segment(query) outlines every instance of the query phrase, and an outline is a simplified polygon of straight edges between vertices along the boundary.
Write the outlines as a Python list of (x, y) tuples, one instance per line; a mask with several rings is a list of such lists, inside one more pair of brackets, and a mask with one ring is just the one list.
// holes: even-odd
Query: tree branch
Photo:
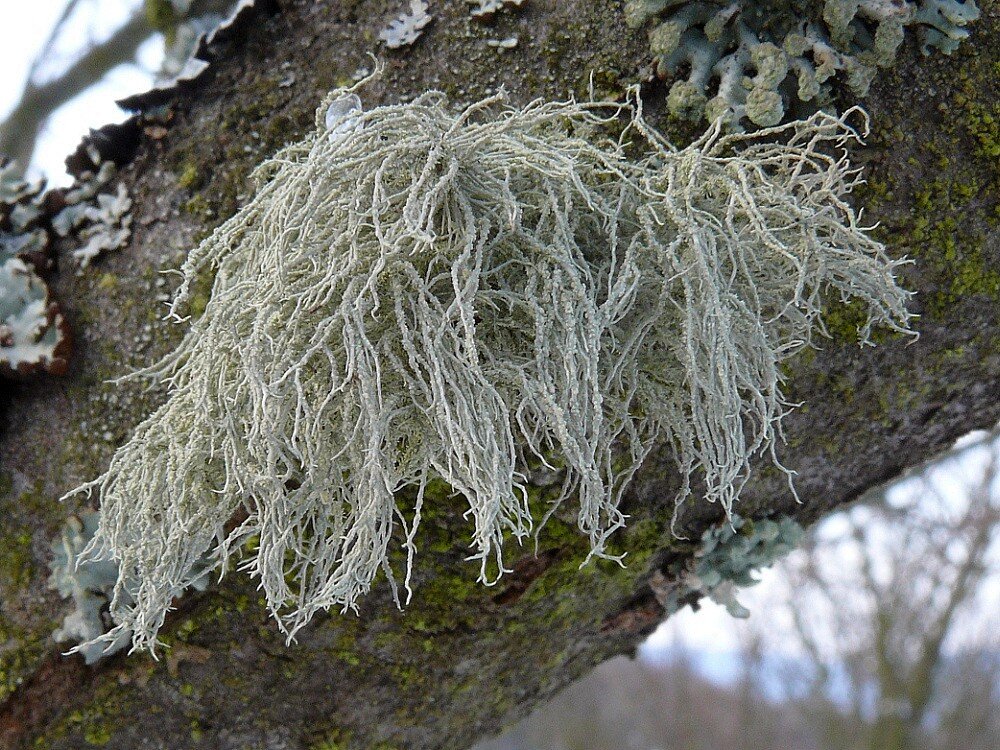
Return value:
[(30, 66), (26, 81), (25, 90), (35, 82), (40, 66), (51, 53), (54, 45), (72, 14), (84, 0), (69, 0), (53, 26), (51, 32)]
[(135, 15), (107, 39), (91, 47), (61, 75), (42, 84), (34, 84), (29, 77), (20, 101), (0, 126), (0, 153), (14, 159), (22, 170), (26, 168), (32, 157), (38, 135), (44, 123), (54, 110), (75, 97), (115, 67), (134, 60), (137, 49), (152, 33), (144, 14), (140, 12)]
[[(51, 664), (79, 664), (61, 657), (50, 635), (67, 607), (47, 585), (50, 541), (77, 506), (56, 498), (106, 470), (112, 451), (156, 405), (155, 396), (129, 384), (107, 385), (108, 379), (171, 350), (181, 330), (165, 322), (151, 282), (246, 199), (252, 170), (268, 155), (307, 132), (323, 94), (364, 66), (386, 9), (382, 2), (330, 3), (281, 0), (281, 15), (257, 19), (219, 47), (221, 57), (206, 76), (178, 92), (164, 110), (150, 111), (136, 161), (121, 174), (133, 197), (134, 244), (81, 276), (65, 272), (54, 278), (54, 292), (76, 329), (79, 345), (67, 379), (20, 388), (8, 411), (0, 459), (0, 516), (10, 540), (29, 539), (17, 567), (0, 566), (0, 627), (12, 635), (0, 651), (7, 702), (0, 707), (0, 746), (77, 749), (96, 737), (110, 750), (150, 746), (284, 746), (293, 750), (329, 746), (464, 750), (482, 733), (497, 730), (603, 659), (634, 648), (654, 625), (651, 618), (620, 617), (648, 598), (651, 572), (690, 558), (704, 529), (721, 519), (719, 507), (692, 501), (670, 534), (677, 475), (669, 450), (650, 456), (624, 501), (630, 522), (613, 542), (629, 554), (624, 569), (597, 561), (579, 569), (589, 546), (572, 524), (554, 516), (538, 544), (550, 563), (515, 596), (479, 585), (466, 557), (469, 534), (461, 502), (443, 493), (426, 502), (413, 600), (399, 613), (383, 581), (361, 603), (360, 612), (319, 617), (288, 647), (270, 622), (253, 583), (236, 571), (210, 591), (182, 599), (162, 633), (174, 647), (160, 663), (138, 654), (61, 672)], [(980, 125), (956, 116), (956, 107), (994, 106), (1000, 30), (995, 0), (987, 0), (969, 41), (950, 56), (921, 57), (914, 44), (865, 101), (875, 128), (868, 147), (853, 152), (871, 187), (852, 196), (870, 222), (880, 222), (893, 255), (920, 255), (903, 280), (915, 290), (921, 337), (915, 344), (885, 336), (878, 347), (858, 348), (849, 310), (831, 304), (828, 320), (837, 337), (789, 365), (789, 400), (807, 404), (786, 418), (782, 463), (797, 470), (798, 504), (780, 473), (756, 472), (740, 498), (739, 513), (751, 518), (790, 514), (806, 524), (947, 448), (960, 435), (1000, 420), (1000, 306), (985, 280), (1000, 263), (1000, 232), (993, 221), (999, 196), (996, 159), (980, 155)], [(586, 98), (589, 69), (601, 96), (618, 95), (649, 58), (647, 36), (625, 28), (620, 2), (565, 0), (525, 5), (488, 28), (470, 27), (466, 6), (451, 2), (437, 5), (435, 23), (410, 50), (392, 53), (385, 78), (363, 91), (365, 107), (404, 101), (431, 89), (448, 90), (457, 100), (474, 101), (506, 83), (515, 102), (565, 99), (569, 87)], [(499, 52), (485, 43), (499, 32), (520, 34), (516, 54)], [(643, 100), (650, 115), (665, 111), (663, 87), (649, 87)], [(533, 552), (511, 545), (510, 559)], [(136, 334), (149, 325), (151, 344)], [(916, 235), (915, 216), (928, 226)]]

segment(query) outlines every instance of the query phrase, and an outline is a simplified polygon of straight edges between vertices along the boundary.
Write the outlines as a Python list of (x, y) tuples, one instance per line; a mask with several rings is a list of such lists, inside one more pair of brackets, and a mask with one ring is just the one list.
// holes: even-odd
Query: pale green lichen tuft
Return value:
[[(83, 560), (114, 559), (130, 577), (120, 578), (109, 609), (117, 625), (102, 642), (132, 630), (134, 648), (151, 647), (173, 599), (208, 567), (220, 571), (240, 548), (243, 568), (259, 578), (270, 609), (290, 637), (320, 609), (353, 607), (381, 570), (396, 589), (388, 546), (402, 545), (408, 585), (427, 482), (440, 477), (468, 502), (472, 554), (484, 582), (505, 571), (501, 551), (507, 536), (523, 539), (533, 532), (527, 466), (542, 464), (562, 483), (549, 512), (572, 496), (579, 504), (577, 522), (597, 557), (625, 519), (618, 502), (654, 443), (672, 443), (684, 482), (678, 501), (690, 496), (690, 479), (698, 473), (709, 500), (731, 509), (758, 453), (774, 451), (788, 404), (782, 396), (781, 363), (812, 340), (826, 294), (857, 300), (868, 312), (861, 338), (878, 322), (904, 331), (908, 295), (894, 280), (897, 265), (859, 223), (845, 197), (858, 178), (840, 149), (858, 136), (844, 120), (823, 114), (754, 136), (724, 135), (718, 124), (688, 148), (676, 150), (646, 124), (639, 104), (534, 102), (518, 110), (501, 93), (455, 113), (440, 92), (362, 113), (353, 91), (339, 91), (317, 115), (317, 129), (258, 168), (256, 196), (189, 255), (172, 312), (182, 313), (197, 280), (215, 271), (211, 298), (177, 350), (142, 374), (168, 386), (169, 397), (116, 453), (106, 474), (77, 491), (98, 491), (102, 522)], [(603, 134), (625, 124), (620, 139)]]

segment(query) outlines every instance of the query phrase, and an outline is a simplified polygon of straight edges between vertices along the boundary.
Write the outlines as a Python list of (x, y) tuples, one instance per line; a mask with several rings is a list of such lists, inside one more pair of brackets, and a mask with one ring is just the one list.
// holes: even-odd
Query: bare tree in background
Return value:
[[(996, 556), (1000, 531), (1000, 493), (997, 488), (1000, 444), (941, 462), (872, 505), (856, 507), (814, 531), (805, 549), (778, 566), (788, 583), (787, 594), (775, 608), (757, 602), (747, 628), (740, 628), (741, 653), (733, 657), (735, 669), (732, 684), (714, 685), (702, 673), (682, 631), (674, 627), (669, 660), (658, 662), (611, 661), (540, 710), (506, 737), (477, 746), (477, 750), (565, 750), (745, 748), (848, 750), (992, 750), (1000, 733), (1000, 626), (993, 597), (1000, 570)], [(806, 658), (779, 657), (778, 641), (787, 637)]]
[(843, 517), (847, 528), (834, 536), (813, 534), (808, 548), (787, 562), (789, 595), (785, 604), (794, 624), (793, 635), (808, 658), (778, 668), (782, 679), (821, 736), (825, 748), (894, 750), (992, 747), (998, 735), (997, 714), (1000, 673), (1000, 613), (986, 601), (998, 579), (997, 538), (1000, 534), (1000, 500), (997, 488), (999, 443), (972, 451), (982, 459), (982, 469), (970, 469), (970, 455), (959, 455), (905, 483), (873, 506), (855, 508)]
[(99, 13), (99, 0), (66, 0), (66, 4), (46, 40), (30, 65), (18, 102), (0, 124), (0, 155), (13, 159), (23, 171), (31, 161), (42, 128), (53, 112), (98, 82), (114, 68), (136, 61), (138, 48), (157, 33), (165, 34), (166, 54), (158, 76), (162, 78), (178, 74), (194, 50), (199, 35), (218, 24), (236, 0), (137, 0), (132, 13), (123, 24), (102, 39), (90, 39), (53, 75), (46, 72), (58, 58), (58, 49), (76, 16), (84, 12)]

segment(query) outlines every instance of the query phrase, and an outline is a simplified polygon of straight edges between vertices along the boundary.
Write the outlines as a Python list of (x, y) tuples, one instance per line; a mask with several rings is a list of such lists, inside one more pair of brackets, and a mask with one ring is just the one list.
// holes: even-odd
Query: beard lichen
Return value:
[[(76, 491), (98, 491), (101, 523), (82, 559), (114, 559), (122, 571), (109, 608), (116, 625), (102, 643), (131, 630), (134, 648), (152, 647), (173, 598), (208, 569), (223, 572), (234, 555), (260, 583), (272, 613), (290, 637), (320, 609), (353, 608), (381, 570), (396, 591), (388, 546), (402, 545), (407, 591), (427, 482), (441, 478), (468, 502), (472, 554), (486, 583), (505, 571), (501, 550), (506, 538), (525, 539), (537, 528), (529, 512), (527, 466), (541, 464), (560, 472), (562, 485), (552, 509), (572, 496), (578, 501), (577, 523), (597, 557), (626, 519), (619, 507), (622, 494), (653, 445), (666, 441), (675, 449), (686, 499), (697, 474), (707, 499), (730, 510), (749, 474), (752, 457), (775, 449), (786, 409), (780, 365), (821, 331), (821, 300), (829, 294), (859, 301), (868, 312), (862, 339), (874, 323), (906, 330), (908, 295), (893, 278), (898, 265), (868, 234), (844, 197), (858, 180), (842, 148), (859, 135), (845, 119), (822, 115), (748, 136), (724, 134), (718, 123), (688, 149), (673, 149), (643, 118), (641, 104), (535, 102), (517, 109), (499, 94), (455, 112), (440, 92), (361, 113), (352, 92), (338, 90), (317, 114), (317, 129), (256, 169), (257, 196), (190, 253), (171, 312), (180, 318), (198, 277), (215, 271), (211, 298), (176, 350), (142, 374), (167, 387), (168, 398), (115, 454), (106, 474)], [(397, 505), (405, 487), (415, 488), (410, 508)]]

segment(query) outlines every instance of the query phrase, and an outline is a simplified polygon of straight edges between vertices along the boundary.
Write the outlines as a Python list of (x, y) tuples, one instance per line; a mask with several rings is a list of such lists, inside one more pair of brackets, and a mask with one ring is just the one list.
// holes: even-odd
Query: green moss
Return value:
[(215, 278), (215, 274), (214, 269), (206, 268), (201, 272), (196, 280), (191, 286), (188, 307), (189, 313), (192, 318), (199, 318), (204, 312), (211, 297), (211, 293)]
[(147, 22), (152, 29), (165, 34), (168, 44), (172, 41), (177, 26), (181, 20), (174, 8), (172, 0), (145, 0), (143, 8)]
[[(959, 78), (963, 89), (955, 94), (953, 100), (956, 107), (964, 115), (962, 124), (975, 141), (976, 155), (984, 159), (996, 161), (1000, 158), (1000, 101), (981, 101), (982, 91), (970, 91), (972, 80), (967, 74)], [(1000, 81), (1000, 61), (993, 65), (993, 75)]]
[(106, 707), (99, 710), (87, 710), (75, 713), (74, 718), (78, 719), (81, 726), (83, 740), (89, 745), (94, 746), (103, 746), (111, 740), (115, 728), (117, 724), (115, 719), (117, 715), (114, 711), (113, 698), (108, 697), (109, 690), (104, 690), (103, 700), (109, 702)]
[(185, 189), (194, 189), (200, 186), (203, 181), (203, 176), (198, 164), (194, 162), (188, 162), (183, 168), (177, 180), (179, 186)]
[[(229, 619), (235, 616), (245, 617), (246, 598), (228, 589), (221, 589), (208, 606), (192, 607), (190, 615), (179, 621), (173, 623), (162, 631), (159, 640), (163, 642), (167, 649), (175, 647), (182, 648), (187, 644), (196, 644), (200, 642), (199, 634), (205, 629), (215, 633), (229, 631)], [(190, 591), (184, 596), (189, 605), (198, 594)], [(201, 685), (199, 689), (211, 689), (211, 686)], [(242, 600), (244, 609), (237, 611)]]
[(310, 750), (350, 750), (352, 733), (347, 730), (337, 728), (328, 732), (322, 740), (316, 744), (310, 746)]
[(866, 312), (862, 303), (858, 300), (844, 301), (836, 299), (828, 302), (825, 306), (822, 318), (822, 322), (827, 332), (835, 343), (844, 344), (857, 344), (859, 340), (859, 332), (867, 320)]
[(986, 296), (993, 300), (1000, 299), (1000, 274), (984, 257), (985, 238), (981, 229), (967, 225), (960, 219), (974, 211), (971, 202), (979, 200), (981, 186), (974, 181), (965, 183), (942, 177), (934, 180), (917, 190), (913, 199), (918, 212), (906, 241), (907, 249), (942, 280), (935, 294), (923, 300), (927, 313), (935, 317), (942, 317), (956, 304), (971, 296)]
[(118, 277), (114, 274), (110, 272), (105, 272), (100, 275), (97, 282), (97, 288), (107, 292), (113, 292), (117, 289), (119, 281)]
[[(870, 182), (856, 191), (856, 198), (873, 212), (868, 216), (881, 222), (877, 236), (890, 245), (894, 254), (906, 253), (917, 260), (917, 266), (909, 272), (917, 282), (916, 304), (928, 319), (947, 320), (956, 304), (996, 304), (1000, 297), (1000, 277), (990, 239), (990, 225), (1000, 222), (1000, 62), (995, 49), (963, 45), (953, 60), (930, 66), (921, 82), (896, 107), (913, 107), (915, 96), (930, 118), (935, 117), (929, 104), (936, 101), (940, 117), (917, 130), (900, 128), (899, 119), (886, 112), (872, 121), (876, 129), (869, 142), (895, 158), (875, 161), (876, 167), (867, 177)], [(911, 152), (905, 161), (911, 168), (890, 173), (881, 164), (898, 165), (900, 148)], [(938, 98), (932, 87), (949, 92), (945, 98)]]
[(39, 479), (31, 487), (26, 489), (8, 502), (4, 502), (0, 507), (7, 514), (12, 515), (16, 514), (28, 517), (51, 519), (55, 516), (61, 521), (65, 515), (65, 511), (60, 508), (56, 498), (47, 491), (43, 482)]
[(406, 692), (411, 692), (423, 688), (427, 683), (427, 675), (421, 667), (416, 665), (402, 664), (389, 664), (389, 669), (399, 689)]
[[(47, 639), (46, 635), (28, 631), (9, 622), (4, 616), (0, 613), (0, 702), (4, 701), (20, 684), (32, 674), (44, 656)], [(44, 622), (39, 625), (39, 630), (43, 630), (52, 623)]]
[(0, 532), (0, 574), (5, 584), (14, 588), (23, 588), (31, 581), (33, 570), (32, 543), (32, 533), (27, 529), (18, 530), (10, 528), (3, 528)]
[(974, 248), (967, 255), (963, 262), (955, 269), (952, 281), (951, 292), (954, 297), (959, 298), (971, 295), (984, 295), (994, 299), (1000, 298), (1000, 274), (984, 260), (981, 248)]
[(204, 221), (212, 219), (217, 215), (214, 207), (204, 194), (197, 194), (182, 203), (180, 207), (182, 211)]
[(112, 736), (111, 727), (104, 724), (89, 725), (84, 731), (83, 736), (84, 740), (88, 745), (95, 746), (102, 746), (107, 744), (110, 740)]
[(175, 637), (182, 641), (186, 641), (192, 633), (194, 633), (197, 628), (197, 624), (193, 618), (188, 618), (181, 622), (177, 627), (174, 632)]

